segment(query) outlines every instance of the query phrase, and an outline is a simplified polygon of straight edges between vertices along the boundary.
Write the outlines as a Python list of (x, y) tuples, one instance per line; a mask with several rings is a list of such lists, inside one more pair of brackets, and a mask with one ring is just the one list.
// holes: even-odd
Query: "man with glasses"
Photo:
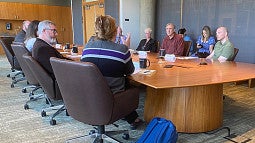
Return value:
[(50, 57), (64, 58), (66, 58), (62, 55), (54, 48), (55, 44), (57, 44), (57, 38), (56, 40), (57, 35), (57, 31), (56, 26), (53, 22), (48, 20), (43, 20), (45, 21), (41, 21), (38, 26), (38, 36), (34, 44), (32, 52), (32, 56), (51, 76), (54, 80), (55, 78), (50, 62)]

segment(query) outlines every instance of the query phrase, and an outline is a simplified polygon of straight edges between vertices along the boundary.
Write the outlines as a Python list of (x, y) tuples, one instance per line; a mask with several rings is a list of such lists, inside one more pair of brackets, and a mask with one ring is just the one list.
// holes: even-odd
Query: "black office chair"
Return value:
[(56, 125), (56, 120), (53, 118), (62, 112), (65, 111), (65, 107), (64, 104), (58, 105), (59, 106), (54, 106), (51, 101), (52, 100), (62, 100), (62, 98), (57, 82), (51, 78), (51, 77), (39, 63), (31, 56), (27, 54), (26, 53), (23, 57), (28, 65), (33, 74), (41, 86), (43, 90), (46, 95), (46, 99), (50, 106), (51, 107), (42, 109), (41, 114), (42, 117), (46, 116), (46, 112), (48, 111), (57, 110), (50, 118), (50, 124), (52, 125)]
[(63, 97), (64, 102), (67, 110), (70, 116), (79, 121), (89, 125), (97, 126), (98, 135), (93, 134), (89, 137), (96, 137), (95, 141), (103, 142), (103, 140), (107, 140), (111, 142), (117, 142), (114, 139), (106, 135), (105, 129), (105, 125), (111, 124), (118, 120), (123, 118), (130, 113), (136, 109), (137, 109), (139, 101), (139, 90), (135, 88), (130, 88), (125, 91), (114, 94), (111, 91), (105, 79), (102, 74), (96, 66), (92, 63), (78, 62), (67, 60), (60, 59), (51, 57), (50, 61), (52, 66), (61, 92)]
[(30, 100), (26, 102), (25, 106), (24, 104), (24, 109), (29, 109), (29, 107), (28, 102), (33, 101), (37, 99), (42, 97), (44, 95), (40, 94), (36, 94), (35, 96), (34, 92), (39, 89), (41, 89), (41, 86), (40, 86), (38, 81), (37, 80), (34, 76), (32, 72), (22, 56), (25, 54), (31, 55), (30, 54), (30, 53), (24, 45), (24, 43), (19, 43), (15, 42), (15, 44), (11, 44), (13, 51), (14, 52), (17, 59), (21, 67), (26, 79), (28, 83), (28, 86), (24, 87), (22, 90), (23, 93), (26, 93), (28, 88), (31, 88), (32, 90), (29, 94), (29, 98)]
[[(3, 36), (5, 37), (0, 37), (0, 42), (3, 48), (7, 58), (11, 66), (11, 72), (10, 74), (7, 75), (7, 77), (12, 77), (12, 82), (11, 87), (14, 87), (14, 84), (18, 83), (17, 82), (25, 80), (24, 75), (20, 66), (13, 51), (11, 47), (11, 45), (15, 37), (9, 36)], [(23, 76), (17, 79), (16, 78), (16, 77), (21, 74)], [(14, 73), (14, 76), (11, 76), (11, 74), (12, 73)]]

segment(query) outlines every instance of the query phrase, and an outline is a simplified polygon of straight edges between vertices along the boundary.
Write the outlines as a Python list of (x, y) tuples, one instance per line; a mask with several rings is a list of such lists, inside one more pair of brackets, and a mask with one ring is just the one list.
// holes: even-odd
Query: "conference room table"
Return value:
[(162, 117), (172, 121), (175, 125), (178, 132), (192, 133), (207, 132), (217, 129), (223, 125), (223, 84), (231, 82), (255, 78), (255, 64), (228, 61), (226, 62), (222, 62), (206, 60), (207, 65), (200, 65), (201, 59), (192, 57), (177, 57), (176, 62), (168, 62), (163, 59), (158, 58), (158, 53), (148, 53), (148, 58), (150, 61), (150, 66), (145, 69), (139, 69), (137, 65), (139, 61), (138, 55), (132, 54), (132, 59), (136, 66), (136, 72), (130, 76), (130, 79), (141, 84), (146, 85), (146, 93), (144, 109), (144, 118), (147, 123), (154, 117)]

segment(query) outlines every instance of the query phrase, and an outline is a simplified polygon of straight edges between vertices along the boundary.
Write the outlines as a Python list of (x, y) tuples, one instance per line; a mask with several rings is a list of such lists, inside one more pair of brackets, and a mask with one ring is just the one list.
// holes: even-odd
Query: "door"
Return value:
[(83, 2), (83, 23), (84, 43), (88, 43), (87, 42), (91, 36), (93, 36), (95, 34), (94, 27), (96, 17), (101, 15), (105, 15), (104, 6), (104, 0), (99, 0), (101, 1), (91, 2)]

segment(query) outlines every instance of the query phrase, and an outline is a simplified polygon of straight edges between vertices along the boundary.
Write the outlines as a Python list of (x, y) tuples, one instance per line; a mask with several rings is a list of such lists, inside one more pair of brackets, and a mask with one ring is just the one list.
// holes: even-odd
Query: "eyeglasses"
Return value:
[(51, 30), (53, 33), (57, 33), (57, 30), (55, 29), (44, 29), (47, 30)]

